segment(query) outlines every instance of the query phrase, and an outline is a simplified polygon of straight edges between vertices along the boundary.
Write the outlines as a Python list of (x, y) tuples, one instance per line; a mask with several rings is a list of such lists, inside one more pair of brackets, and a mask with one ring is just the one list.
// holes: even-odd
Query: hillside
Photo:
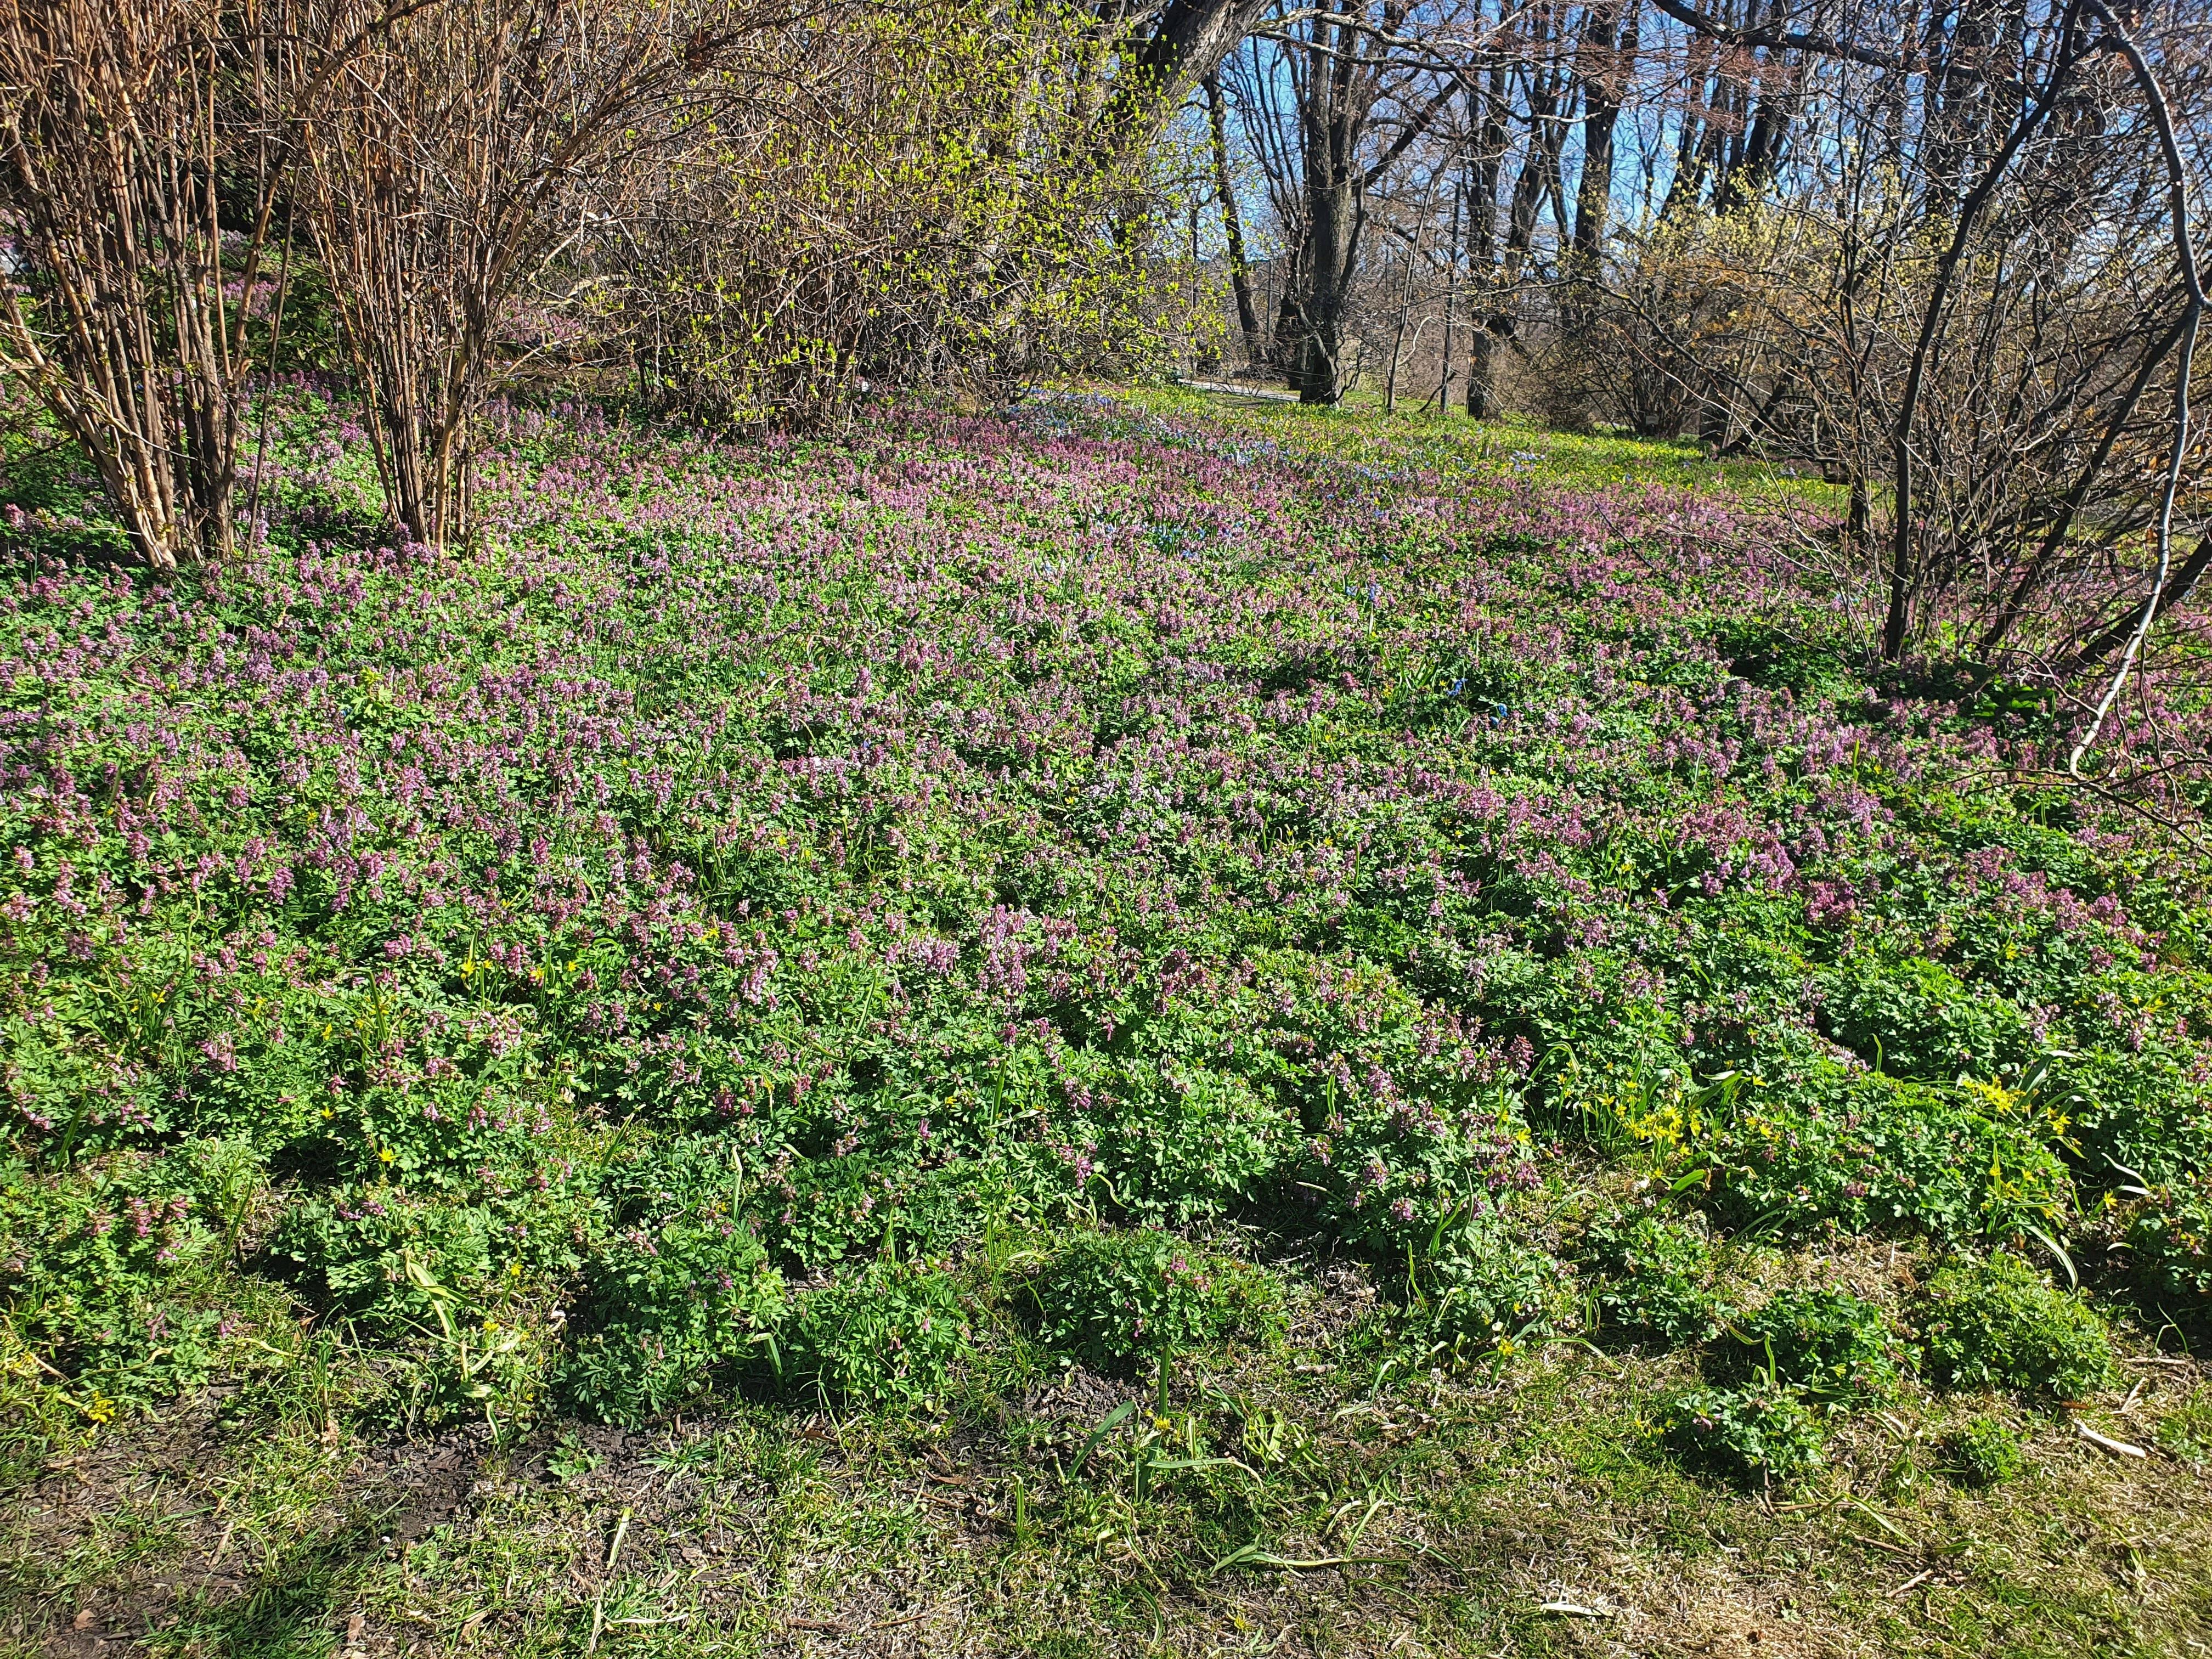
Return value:
[(0, 1207), (9, 1650), (72, 1653), (126, 1634), (158, 1653), (2051, 1653), (2195, 1650), (2212, 1621), (2212, 1402), (2197, 1365), (2212, 1286), (2212, 994), (2201, 870), (2124, 803), (2060, 786), (2069, 713), (2009, 690), (1869, 676), (1821, 486), (1663, 446), (1152, 392), (1049, 398), (985, 414), (884, 406), (842, 439), (726, 444), (573, 406), (501, 410), (473, 481), (477, 546), (446, 555), (380, 544), (362, 429), (304, 382), (287, 406), (271, 544), (194, 580), (118, 568), (61, 472), (16, 520), (0, 619), (0, 989), (9, 1114)]

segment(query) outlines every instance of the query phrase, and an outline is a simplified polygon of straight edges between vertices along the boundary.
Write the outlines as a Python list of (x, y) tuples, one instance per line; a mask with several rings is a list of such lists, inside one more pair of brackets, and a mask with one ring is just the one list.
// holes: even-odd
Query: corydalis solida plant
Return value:
[[(2014, 1227), (2108, 1226), (2175, 1284), (2209, 1273), (2191, 1208), (2211, 1074), (2204, 983), (2185, 957), (2196, 902), (2125, 836), (1977, 785), (2045, 763), (2069, 736), (1923, 700), (1883, 701), (1778, 628), (1838, 625), (1742, 505), (1643, 481), (1571, 489), (1517, 468), (1443, 470), (1385, 440), (1340, 454), (1304, 434), (1070, 401), (1006, 418), (899, 417), (850, 442), (735, 447), (559, 413), (492, 409), (480, 496), (491, 553), (341, 548), (306, 532), (188, 590), (56, 567), (26, 570), (6, 594), (0, 986), (14, 1143), (59, 1183), (146, 1158), (132, 1196), (171, 1215), (209, 1138), (310, 1173), (287, 1190), (269, 1261), (396, 1355), (438, 1323), (407, 1266), (560, 1363), (573, 1285), (612, 1285), (654, 1245), (657, 1194), (809, 1276), (878, 1252), (951, 1250), (993, 1206), (1179, 1225), (1271, 1205), (1388, 1264), (1516, 1228), (1557, 1139), (1586, 1135), (1711, 1179), (1712, 1203), (1802, 1233), (1829, 1226), (1980, 1241)], [(304, 485), (328, 426), (309, 408), (281, 465)], [(2073, 1210), (2069, 1180), (2115, 1192), (2111, 1223)], [(95, 1346), (58, 1330), (42, 1352), (89, 1365)], [(750, 1285), (751, 1247), (731, 1242), (725, 1270)], [(2144, 1176), (2122, 1195), (2100, 1157)]]

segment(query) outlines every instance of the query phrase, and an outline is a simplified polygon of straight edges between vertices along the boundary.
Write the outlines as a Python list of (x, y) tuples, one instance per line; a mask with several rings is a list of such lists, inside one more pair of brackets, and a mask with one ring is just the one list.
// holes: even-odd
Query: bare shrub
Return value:
[(611, 0), (581, 7), (555, 0), (448, 0), (392, 17), (372, 0), (303, 0), (301, 52), (313, 55), (315, 42), (362, 41), (329, 70), (328, 88), (299, 125), (303, 207), (331, 290), (353, 374), (371, 412), (376, 463), (390, 512), (417, 542), (442, 546), (461, 532), (467, 516), (471, 427), (486, 397), (496, 340), (522, 294), (559, 252), (597, 222), (618, 216), (636, 175), (653, 164), (671, 125), (666, 101), (743, 54), (753, 23), (729, 8), (673, 0)]
[[(1875, 600), (1879, 649), (1892, 660), (1941, 638), (1948, 650), (2079, 664), (2109, 629), (2111, 598), (2159, 520), (2178, 432), (2172, 411), (2186, 329), (2187, 296), (2172, 239), (2178, 214), (2148, 90), (2159, 79), (2150, 59), (2131, 70), (2113, 24), (2093, 45), (2082, 6), (2014, 3), (1997, 44), (1951, 65), (1942, 98), (1916, 102), (1917, 65), (1837, 56), (1812, 77), (1826, 97), (1799, 110), (1798, 161), (1780, 185), (1699, 209), (1671, 208), (1628, 242), (1593, 310), (1590, 351), (1613, 368), (1613, 402), (1639, 429), (1662, 430), (1685, 404), (1697, 408), (1700, 434), (1722, 447), (1817, 464), (1847, 491), (1844, 538)], [(2150, 58), (2181, 64), (2186, 55), (2154, 41)], [(2202, 441), (2189, 441), (2184, 471), (2194, 475)], [(2201, 100), (2197, 79), (2182, 75), (2180, 91)]]
[(824, 16), (788, 47), (786, 72), (730, 82), (672, 137), (679, 153), (633, 213), (593, 236), (586, 264), (606, 293), (610, 323), (629, 343), (635, 380), (652, 401), (728, 417), (807, 423), (835, 414), (860, 381), (1003, 386), (1027, 374), (1129, 364), (1168, 351), (1206, 306), (1159, 246), (1158, 149), (1101, 149), (1097, 60), (1111, 48), (1094, 18), (1060, 6), (1009, 9), (931, 0), (892, 15), (861, 6)]
[(0, 330), (11, 364), (97, 469), (138, 557), (163, 570), (216, 556), (230, 548), (241, 422), (247, 311), (264, 264), (280, 171), (264, 121), (277, 82), (258, 15), (210, 0), (13, 0), (0, 11), (0, 217), (14, 248)]

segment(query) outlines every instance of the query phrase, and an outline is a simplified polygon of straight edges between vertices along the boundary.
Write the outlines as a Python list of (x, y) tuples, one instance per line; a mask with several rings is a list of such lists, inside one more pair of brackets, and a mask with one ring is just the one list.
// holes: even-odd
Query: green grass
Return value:
[[(2072, 1436), (2065, 1421), (1984, 1396), (1943, 1399), (1916, 1388), (1843, 1431), (1828, 1477), (1784, 1495), (1719, 1486), (1689, 1474), (1642, 1429), (1686, 1372), (1685, 1356), (1553, 1346), (1491, 1372), (1425, 1376), (1376, 1338), (1371, 1315), (1340, 1323), (1347, 1284), (1285, 1262), (1294, 1318), (1284, 1343), (1228, 1362), (1200, 1353), (1177, 1364), (1161, 1446), (1243, 1463), (1138, 1473), (1139, 1436), (1115, 1431), (1074, 1471), (1102, 1410), (1096, 1382), (1013, 1346), (994, 1386), (933, 1413), (835, 1417), (725, 1399), (637, 1434), (551, 1425), (503, 1449), (465, 1432), (398, 1449), (333, 1423), (308, 1393), (280, 1394), (228, 1424), (196, 1411), (106, 1437), (54, 1465), (10, 1514), (6, 1603), (23, 1626), (0, 1651), (27, 1655), (82, 1607), (112, 1632), (125, 1607), (154, 1621), (144, 1650), (167, 1655), (325, 1655), (359, 1614), (369, 1651), (580, 1653), (643, 1656), (893, 1650), (894, 1631), (924, 1651), (1135, 1655), (1267, 1650), (1319, 1653), (1567, 1654), (1618, 1642), (1632, 1650), (2043, 1655), (2169, 1650), (2212, 1608), (2212, 1535), (2199, 1469), (2166, 1455), (2124, 1464)], [(1994, 1409), (2027, 1435), (2027, 1471), (2005, 1486), (1975, 1492), (1940, 1473), (1947, 1425)], [(2158, 1420), (2202, 1422), (2207, 1394), (2191, 1372), (2149, 1365), (2142, 1395), (2094, 1419), (2106, 1433), (2148, 1441)], [(452, 1450), (447, 1514), (425, 1508), (419, 1468)]]
[(1757, 499), (1788, 499), (1823, 512), (1840, 512), (1845, 504), (1844, 489), (1821, 482), (1816, 468), (1736, 457), (1711, 461), (1696, 440), (1650, 441), (1624, 432), (1560, 432), (1518, 417), (1472, 421), (1458, 405), (1440, 417), (1433, 409), (1406, 408), (1386, 417), (1380, 393), (1358, 392), (1337, 410), (1165, 384), (1116, 392), (1132, 403), (1164, 416), (1214, 421), (1358, 465), (1419, 468), (1449, 483), (1481, 485), (1522, 480), (1568, 488), (1601, 488), (1623, 484), (1653, 484)]

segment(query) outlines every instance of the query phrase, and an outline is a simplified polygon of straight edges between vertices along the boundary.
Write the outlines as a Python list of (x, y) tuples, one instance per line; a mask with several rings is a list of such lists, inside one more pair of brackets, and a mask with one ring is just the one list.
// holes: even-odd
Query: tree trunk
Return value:
[(1364, 88), (1355, 60), (1361, 31), (1347, 21), (1316, 30), (1304, 118), (1306, 234), (1299, 323), (1301, 336), (1293, 381), (1304, 403), (1334, 406), (1347, 390), (1344, 349), (1364, 208), (1356, 144), (1364, 124)]
[(1450, 390), (1455, 359), (1455, 331), (1458, 276), (1462, 251), (1461, 238), (1465, 192), (1462, 186), (1455, 183), (1449, 267), (1443, 320), (1443, 331), (1439, 384), (1437, 393), (1437, 412), (1440, 417), (1449, 414)]
[(1219, 199), (1229, 258), (1231, 279), (1249, 364), (1261, 362), (1261, 346), (1260, 324), (1251, 286), (1244, 240), (1229, 165), (1224, 113), (1217, 77), (1209, 74), (1203, 82), (1207, 105), (1216, 186)]
[(1303, 403), (1332, 405), (1340, 401), (1346, 391), (1344, 351), (1358, 240), (1363, 218), (1354, 179), (1324, 182), (1309, 191), (1311, 215), (1296, 384)]
[(1492, 66), (1487, 88), (1475, 94), (1480, 104), (1481, 118), (1469, 196), (1468, 241), (1470, 264), (1486, 295), (1479, 289), (1470, 300), (1470, 343), (1464, 408), (1470, 419), (1487, 419), (1494, 411), (1493, 374), (1495, 346), (1500, 325), (1510, 326), (1510, 316), (1497, 310), (1495, 302), (1501, 285), (1498, 267), (1498, 202), (1508, 136), (1506, 116), (1509, 84), (1505, 65), (1498, 64)]
[(1489, 324), (1473, 327), (1465, 405), (1468, 418), (1479, 420), (1492, 418), (1497, 412), (1493, 381), (1498, 336)]
[(1586, 44), (1595, 40), (1596, 50), (1587, 53), (1584, 74), (1584, 161), (1577, 191), (1571, 246), (1577, 267), (1592, 267), (1601, 248), (1612, 192), (1616, 130), (1638, 50), (1641, 0), (1629, 0), (1616, 42), (1613, 32), (1614, 11), (1593, 10), (1586, 27)]

